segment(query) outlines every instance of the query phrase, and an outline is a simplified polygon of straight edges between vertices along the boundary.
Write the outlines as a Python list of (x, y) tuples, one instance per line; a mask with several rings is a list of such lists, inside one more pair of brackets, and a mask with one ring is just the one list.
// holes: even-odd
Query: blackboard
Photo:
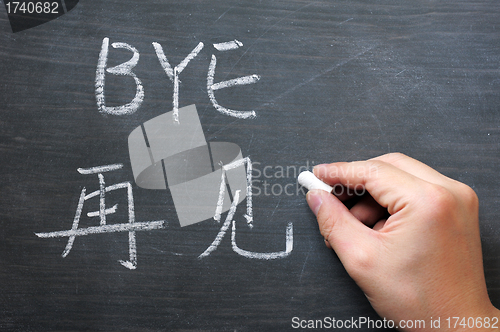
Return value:
[[(366, 317), (374, 320), (379, 318), (333, 252), (326, 248), (313, 216), (296, 181), (296, 172), (319, 163), (365, 159), (389, 152), (403, 152), (472, 187), (479, 196), (481, 232), (487, 286), (494, 305), (500, 306), (500, 190), (500, 6), (496, 0), (438, 1), (346, 0), (324, 1), (126, 1), (82, 0), (65, 14), (46, 23), (13, 33), (3, 3), (0, 11), (0, 330), (14, 331), (292, 331), (292, 317), (307, 319)], [(178, 84), (178, 110), (194, 104), (208, 148), (219, 141), (238, 145), (242, 158), (250, 158), (253, 168), (253, 228), (246, 223), (244, 199), (234, 213), (237, 248), (256, 253), (286, 252), (281, 257), (247, 257), (232, 247), (232, 224), (211, 254), (198, 258), (214, 242), (230, 211), (222, 212), (220, 223), (211, 218), (181, 228), (170, 189), (149, 189), (137, 186), (130, 155), (128, 136), (150, 120), (175, 110), (174, 85)], [(76, 236), (70, 251), (62, 258), (70, 236), (40, 238), (37, 234), (72, 230), (80, 202), (82, 206), (78, 229), (98, 227), (104, 214), (108, 225), (129, 223), (128, 188), (133, 192), (135, 222), (163, 221), (152, 228), (135, 232), (136, 257), (130, 257), (130, 228)], [(116, 114), (105, 111), (132, 102), (139, 86), (132, 75), (118, 75), (104, 71), (129, 61), (135, 52), (140, 57), (131, 70), (142, 86), (143, 98), (135, 110)], [(178, 75), (177, 83), (170, 79), (153, 43), (159, 44), (173, 71), (199, 44), (204, 45)], [(96, 97), (99, 62), (107, 39), (107, 61), (103, 68), (105, 102)], [(99, 166), (113, 166), (102, 174), (102, 188), (125, 182), (120, 189), (106, 191), (105, 207), (100, 206)], [(224, 88), (216, 83), (247, 77), (246, 83)], [(256, 113), (246, 118), (225, 114), (222, 109)], [(287, 230), (293, 232), (293, 248), (287, 248)], [(97, 196), (81, 201), (84, 187), (86, 194), (97, 191)], [(208, 87), (213, 93), (221, 109), (214, 106)], [(212, 67), (214, 84), (206, 84)], [(221, 170), (213, 160), (211, 165), (220, 175)]]

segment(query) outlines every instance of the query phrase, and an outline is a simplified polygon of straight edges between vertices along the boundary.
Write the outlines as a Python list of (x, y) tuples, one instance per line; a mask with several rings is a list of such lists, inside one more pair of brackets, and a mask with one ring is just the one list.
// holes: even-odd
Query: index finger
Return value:
[(385, 162), (390, 164), (402, 170), (426, 181), (432, 183), (440, 185), (445, 186), (458, 182), (440, 173), (434, 169), (423, 163), (415, 159), (405, 155), (401, 153), (389, 153), (370, 159), (373, 160), (377, 160)]

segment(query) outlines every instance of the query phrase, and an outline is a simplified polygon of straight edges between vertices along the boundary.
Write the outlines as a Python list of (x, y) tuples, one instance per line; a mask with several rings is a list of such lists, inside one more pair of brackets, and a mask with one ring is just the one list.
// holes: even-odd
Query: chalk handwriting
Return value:
[[(116, 232), (128, 232), (129, 238), (129, 261), (118, 260), (122, 265), (129, 269), (137, 269), (136, 231), (146, 231), (163, 228), (165, 225), (165, 220), (142, 222), (136, 222), (132, 186), (130, 182), (121, 182), (107, 187), (102, 173), (118, 170), (122, 168), (122, 164), (107, 165), (89, 168), (79, 168), (78, 172), (84, 175), (93, 174), (97, 174), (99, 182), (99, 189), (86, 195), (86, 188), (84, 187), (81, 192), (71, 230), (50, 232), (46, 233), (34, 233), (41, 238), (45, 238), (68, 237), (68, 242), (61, 256), (66, 257), (72, 249), (76, 236), (84, 236), (92, 234), (96, 234)], [(117, 204), (110, 208), (106, 208), (105, 196), (107, 192), (113, 191), (120, 189), (127, 189), (128, 213), (128, 223), (115, 224), (107, 225), (106, 215), (115, 213), (118, 207)], [(99, 197), (99, 210), (86, 213), (88, 217), (99, 217), (100, 221), (100, 226), (96, 226), (78, 229), (80, 218), (82, 213), (84, 202), (95, 197)]]
[[(120, 232), (129, 232), (129, 261), (118, 260), (126, 268), (133, 270), (137, 268), (137, 258), (136, 231), (147, 231), (164, 228), (166, 221), (162, 220), (142, 222), (135, 222), (135, 211), (132, 186), (131, 182), (123, 182), (107, 186), (104, 177), (103, 173), (121, 169), (124, 164), (114, 164), (87, 168), (78, 168), (78, 172), (84, 175), (97, 174), (100, 189), (87, 194), (85, 186), (82, 188), (71, 230), (38, 233), (34, 234), (41, 238), (49, 238), (68, 237), (68, 242), (61, 256), (66, 257), (70, 252), (77, 236), (85, 236), (93, 234)], [(258, 259), (267, 260), (283, 258), (287, 257), (293, 250), (293, 223), (288, 223), (285, 236), (286, 244), (284, 251), (264, 253), (250, 251), (239, 248), (236, 242), (236, 225), (234, 217), (239, 200), (240, 190), (236, 190), (229, 210), (224, 223), (212, 243), (198, 258), (205, 258), (215, 251), (224, 237), (230, 225), (232, 225), (231, 242), (233, 251), (242, 256), (252, 259)], [(222, 208), (225, 196), (227, 179), (226, 171), (246, 165), (247, 177), (246, 198), (247, 202), (245, 218), (249, 227), (253, 229), (252, 178), (252, 163), (249, 156), (222, 166), (220, 188), (218, 200), (215, 210), (214, 220), (220, 222)], [(117, 212), (118, 204), (108, 208), (106, 204), (106, 193), (119, 189), (126, 189), (128, 205), (128, 223), (112, 224), (107, 224), (107, 216)], [(78, 228), (83, 209), (84, 202), (95, 197), (99, 197), (99, 210), (87, 212), (87, 217), (99, 217), (100, 225), (83, 228)]]
[[(207, 78), (207, 92), (212, 105), (220, 112), (227, 115), (243, 119), (256, 117), (255, 111), (237, 111), (226, 108), (220, 105), (215, 98), (214, 91), (238, 85), (243, 85), (255, 83), (260, 80), (260, 76), (256, 75), (251, 75), (224, 81), (218, 83), (214, 83), (215, 70), (217, 61), (216, 55), (212, 54), (212, 58), (209, 67)], [(213, 44), (214, 48), (220, 51), (226, 51), (236, 49), (244, 45), (240, 41), (236, 40), (228, 42)]]
[(105, 105), (105, 96), (104, 92), (105, 88), (105, 69), (107, 64), (109, 43), (109, 38), (104, 38), (102, 44), (101, 51), (99, 55), (98, 63), (96, 71), (95, 90), (97, 105), (100, 112), (110, 114), (117, 115), (132, 114), (139, 108), (143, 101), (144, 97), (144, 91), (141, 80), (131, 71), (136, 66), (139, 60), (139, 52), (135, 48), (128, 44), (124, 43), (112, 43), (113, 48), (123, 48), (132, 51), (134, 54), (130, 60), (117, 66), (106, 69), (106, 72), (117, 75), (121, 75), (130, 76), (134, 78), (136, 85), (136, 95), (130, 103), (124, 105), (113, 107), (109, 107)]
[(172, 68), (167, 59), (163, 51), (162, 47), (159, 43), (153, 42), (152, 44), (155, 50), (160, 63), (165, 72), (169, 78), (174, 84), (173, 95), (173, 117), (174, 123), (179, 123), (179, 119), (178, 110), (179, 105), (178, 101), (179, 95), (179, 75), (193, 58), (197, 56), (199, 52), (203, 49), (204, 45), (201, 41), (184, 60), (178, 65)]
[[(137, 65), (140, 55), (136, 48), (126, 43), (121, 42), (112, 44), (113, 48), (123, 48), (133, 52), (132, 58), (128, 61), (117, 66), (106, 69), (108, 57), (109, 42), (109, 38), (105, 37), (103, 40), (96, 70), (95, 88), (96, 100), (98, 108), (101, 113), (116, 115), (126, 115), (131, 114), (137, 111), (141, 105), (144, 99), (144, 89), (141, 81), (132, 70)], [(215, 97), (215, 91), (226, 88), (242, 85), (254, 84), (260, 80), (260, 76), (255, 74), (236, 78), (215, 83), (214, 79), (217, 62), (216, 54), (212, 54), (207, 75), (207, 93), (210, 100), (215, 109), (223, 114), (242, 119), (253, 118), (257, 115), (255, 111), (243, 111), (233, 110), (225, 107), (220, 104)], [(197, 46), (176, 66), (172, 68), (165, 54), (162, 46), (158, 42), (153, 42), (152, 44), (161, 66), (169, 79), (173, 84), (173, 96), (172, 100), (173, 112), (173, 119), (174, 123), (179, 123), (179, 115), (178, 117), (180, 81), (179, 76), (191, 60), (195, 58), (202, 50), (204, 46), (203, 42), (199, 42)], [(130, 103), (124, 105), (112, 107), (106, 106), (105, 99), (105, 76), (106, 72), (110, 74), (119, 75), (130, 76), (135, 80), (136, 86), (136, 95)], [(243, 46), (243, 43), (237, 40), (212, 44), (217, 51), (223, 52), (237, 49)]]
[[(61, 257), (66, 257), (71, 251), (76, 237), (97, 234), (117, 232), (128, 232), (129, 244), (129, 257), (127, 261), (119, 260), (120, 264), (127, 268), (132, 270), (137, 268), (136, 231), (147, 231), (164, 228), (166, 220), (135, 222), (135, 211), (132, 184), (128, 181), (107, 186), (104, 177), (103, 173), (120, 170), (124, 164), (114, 164), (88, 168), (78, 168), (78, 172), (83, 175), (97, 174), (99, 189), (87, 194), (86, 187), (82, 188), (72, 226), (70, 230), (39, 233), (34, 233), (41, 238), (49, 238), (68, 237), (68, 241)], [(95, 92), (97, 105), (100, 112), (113, 115), (127, 115), (136, 112), (140, 107), (144, 99), (144, 89), (141, 81), (132, 70), (138, 63), (140, 55), (137, 49), (127, 43), (117, 42), (112, 44), (112, 48), (122, 48), (130, 51), (134, 54), (129, 60), (121, 64), (107, 69), (109, 38), (103, 38), (96, 71)], [(208, 257), (219, 245), (231, 225), (231, 243), (233, 251), (242, 256), (253, 259), (269, 260), (287, 257), (293, 251), (293, 224), (288, 222), (285, 235), (285, 251), (263, 253), (249, 251), (241, 248), (236, 244), (236, 223), (234, 219), (240, 195), (240, 190), (235, 190), (229, 211), (224, 222), (212, 243), (198, 258)], [(210, 100), (215, 109), (223, 114), (234, 117), (244, 119), (256, 117), (255, 111), (239, 111), (226, 108), (220, 105), (213, 92), (226, 88), (242, 85), (254, 84), (260, 80), (260, 76), (255, 74), (222, 81), (215, 83), (214, 79), (217, 62), (217, 57), (212, 53), (207, 75), (207, 93)], [(249, 156), (221, 166), (222, 170), (218, 200), (215, 209), (214, 219), (220, 223), (227, 187), (227, 171), (246, 165), (246, 213), (244, 217), (249, 228), (253, 228), (252, 177), (252, 163)], [(161, 66), (173, 85), (172, 111), (174, 123), (179, 124), (179, 87), (181, 82), (179, 76), (189, 63), (193, 59), (203, 50), (204, 45), (201, 41), (178, 65), (172, 68), (165, 54), (162, 46), (156, 42), (152, 43)], [(136, 85), (136, 93), (131, 102), (124, 105), (112, 107), (106, 106), (105, 97), (105, 79), (106, 73), (133, 77)], [(128, 223), (107, 224), (107, 216), (116, 213), (119, 204), (107, 207), (106, 202), (106, 193), (120, 189), (126, 189), (128, 206)], [(99, 210), (87, 212), (87, 218), (99, 217), (99, 226), (79, 228), (79, 224), (85, 202), (90, 199), (99, 197)], [(222, 52), (236, 50), (244, 45), (236, 39), (232, 41), (213, 44), (215, 50)]]
[(235, 40), (227, 42), (213, 44), (214, 48), (218, 50), (219, 51), (226, 51), (236, 49), (243, 46), (243, 43), (235, 39)]
[(222, 106), (218, 103), (214, 95), (214, 91), (224, 88), (231, 87), (237, 85), (243, 85), (255, 83), (261, 78), (257, 75), (252, 75), (241, 77), (234, 79), (224, 81), (214, 84), (214, 79), (215, 71), (217, 60), (215, 55), (213, 55), (209, 66), (209, 70), (207, 76), (207, 92), (213, 106), (220, 112), (226, 115), (244, 119), (256, 117), (255, 111), (238, 111), (229, 109)]
[[(200, 259), (210, 255), (219, 245), (232, 222), (232, 232), (231, 237), (232, 249), (238, 254), (245, 257), (255, 259), (262, 259), (267, 260), (287, 257), (293, 251), (293, 223), (288, 223), (286, 231), (286, 244), (285, 251), (266, 253), (261, 253), (244, 250), (238, 247), (236, 243), (236, 227), (234, 217), (239, 199), (240, 190), (236, 190), (230, 209), (222, 226), (211, 245), (201, 254), (197, 257)], [(252, 190), (251, 186), (252, 182), (252, 163), (249, 157), (246, 157), (222, 166), (222, 171), (219, 196), (215, 213), (214, 218), (217, 222), (220, 222), (222, 209), (226, 188), (226, 171), (245, 165), (247, 166), (247, 186), (246, 190), (247, 204), (247, 210), (245, 218), (249, 227), (253, 228), (253, 217)]]

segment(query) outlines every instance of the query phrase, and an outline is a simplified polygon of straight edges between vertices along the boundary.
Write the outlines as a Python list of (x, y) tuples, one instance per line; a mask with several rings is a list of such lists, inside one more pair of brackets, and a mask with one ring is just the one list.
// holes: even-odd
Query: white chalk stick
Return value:
[(328, 192), (332, 192), (333, 188), (316, 177), (312, 172), (308, 171), (304, 171), (299, 174), (298, 179), (299, 184), (303, 186), (309, 190), (318, 189), (323, 190)]

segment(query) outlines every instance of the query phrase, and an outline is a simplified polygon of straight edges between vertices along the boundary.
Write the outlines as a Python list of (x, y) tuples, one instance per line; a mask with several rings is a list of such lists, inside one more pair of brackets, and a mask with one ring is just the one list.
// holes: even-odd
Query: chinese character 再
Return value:
[[(128, 232), (129, 236), (129, 261), (118, 260), (122, 265), (129, 269), (137, 269), (137, 264), (136, 231), (146, 231), (163, 228), (165, 224), (165, 220), (141, 222), (136, 222), (132, 186), (130, 182), (123, 182), (106, 186), (103, 173), (123, 168), (123, 164), (114, 164), (110, 165), (100, 166), (89, 168), (79, 168), (78, 172), (84, 175), (97, 174), (99, 182), (99, 190), (86, 194), (86, 187), (82, 188), (71, 230), (59, 231), (43, 233), (34, 233), (41, 238), (45, 238), (68, 237), (68, 242), (61, 256), (66, 257), (69, 253), (77, 236), (84, 236), (92, 234), (97, 234), (117, 232)], [(120, 189), (126, 189), (127, 193), (128, 209), (128, 223), (107, 224), (106, 216), (117, 211), (118, 203), (111, 207), (107, 208), (105, 199), (106, 193)], [(99, 226), (95, 226), (84, 228), (78, 228), (80, 219), (82, 213), (84, 202), (92, 198), (99, 197), (99, 210), (86, 213), (88, 217), (99, 217), (100, 222)]]

